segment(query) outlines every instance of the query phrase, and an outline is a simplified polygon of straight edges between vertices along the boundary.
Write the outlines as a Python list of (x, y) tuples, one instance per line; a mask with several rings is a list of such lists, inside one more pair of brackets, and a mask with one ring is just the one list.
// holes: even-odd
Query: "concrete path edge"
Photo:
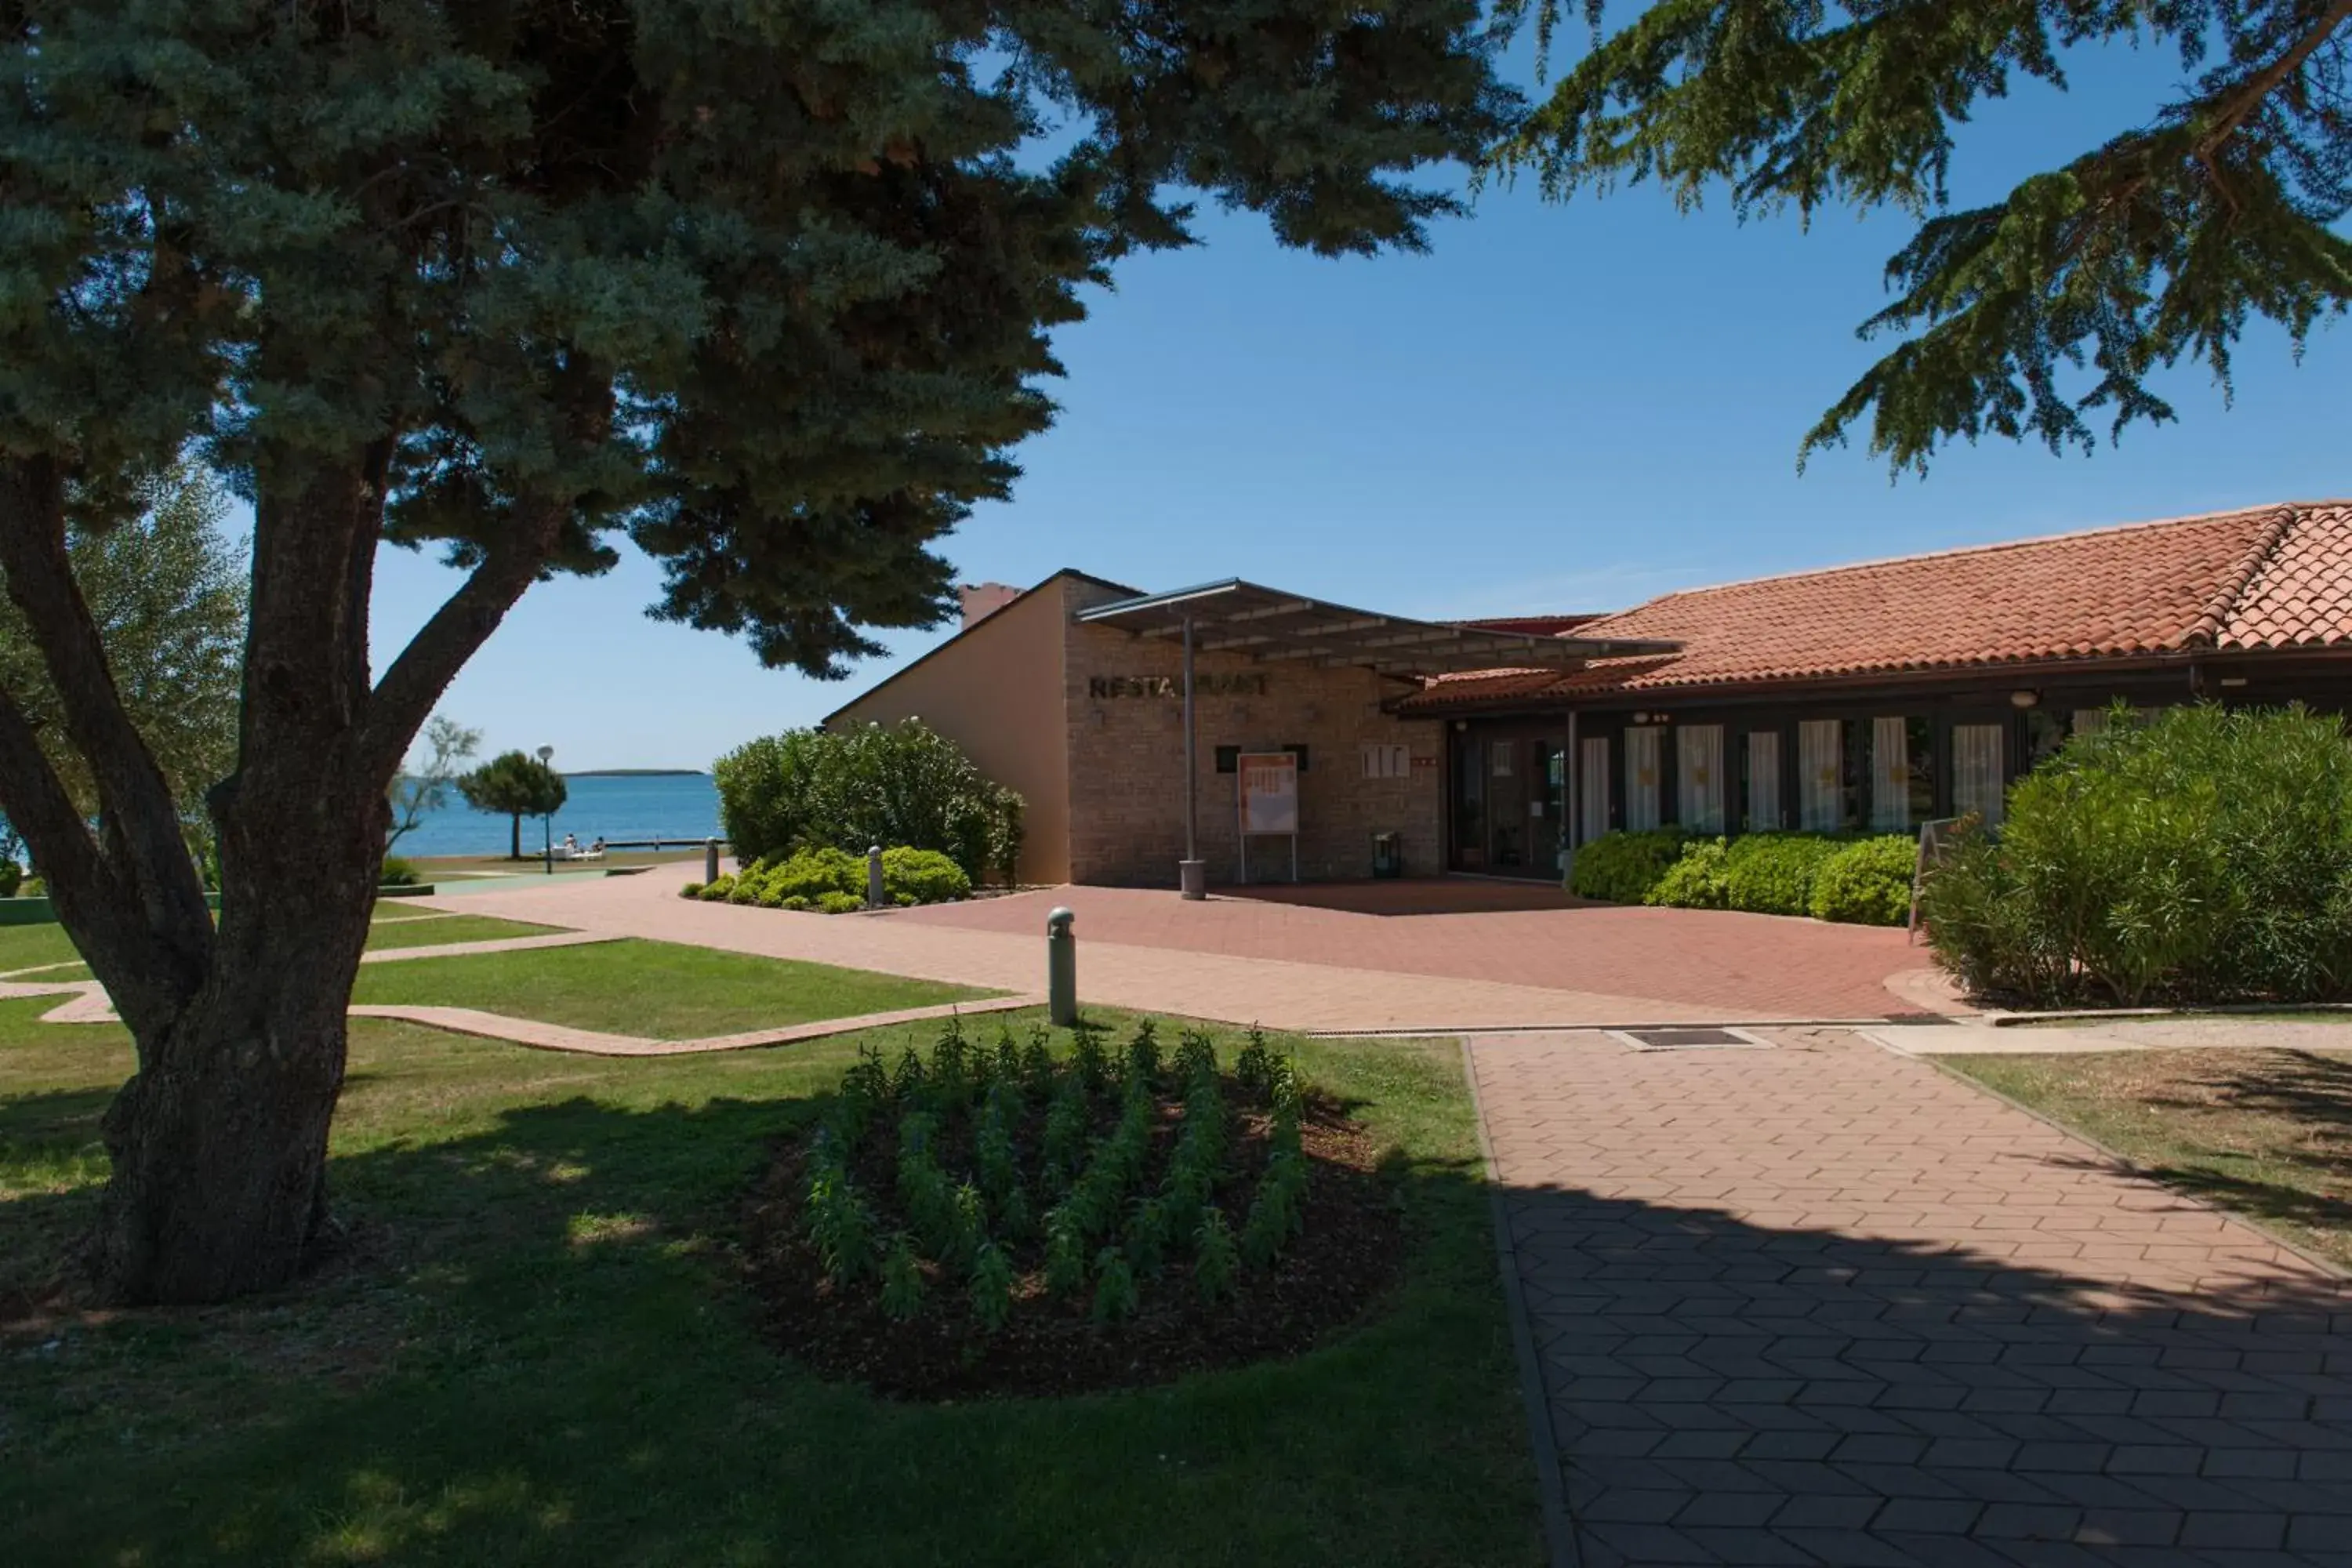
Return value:
[(1528, 1422), (1549, 1568), (1581, 1568), (1580, 1555), (1566, 1506), (1559, 1443), (1552, 1425), (1529, 1316), (1523, 1296), (1515, 1245), (1500, 1186), (1499, 1167), (1487, 1132), (1485, 1110), (1467, 1036), (1456, 1038), (1458, 1058), (1474, 1111), (1474, 1122), (1486, 1176), (1496, 1258)]

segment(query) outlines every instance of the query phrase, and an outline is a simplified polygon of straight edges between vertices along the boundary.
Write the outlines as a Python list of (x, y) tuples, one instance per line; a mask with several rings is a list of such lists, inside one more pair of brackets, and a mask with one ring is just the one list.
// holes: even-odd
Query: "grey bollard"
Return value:
[(885, 908), (886, 899), (882, 848), (877, 845), (869, 847), (866, 872), (866, 906), (871, 909)]
[(704, 866), (705, 873), (703, 880), (706, 886), (719, 880), (720, 860), (718, 839), (709, 837), (705, 844), (706, 854)]
[(1049, 1020), (1055, 1026), (1066, 1027), (1076, 1023), (1078, 1016), (1076, 978), (1076, 944), (1073, 931), (1074, 911), (1066, 907), (1056, 907), (1046, 917)]

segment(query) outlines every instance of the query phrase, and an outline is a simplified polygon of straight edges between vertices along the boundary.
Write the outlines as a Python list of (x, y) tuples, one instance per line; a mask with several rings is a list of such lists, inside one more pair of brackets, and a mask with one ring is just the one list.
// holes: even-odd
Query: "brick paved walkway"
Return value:
[[(1925, 952), (1906, 947), (1900, 932), (1704, 911), (1490, 907), (1388, 916), (1255, 900), (1187, 904), (1167, 892), (1079, 888), (878, 915), (829, 917), (684, 900), (675, 895), (688, 871), (666, 867), (639, 876), (468, 892), (446, 905), (470, 912), (1008, 990), (1034, 990), (1043, 984), (1045, 912), (1061, 900), (1078, 910), (1080, 997), (1090, 1003), (1297, 1030), (1403, 1029), (1454, 1033), (1463, 1028), (1712, 1019), (1866, 1018), (1916, 1011), (1919, 1005), (1887, 989), (1885, 975), (1919, 978)], [(1472, 884), (1404, 885), (1407, 895), (1450, 888), (1465, 901), (1498, 896)]]
[(1634, 1053), (1597, 1036), (1478, 1037), (1470, 1049), (1545, 1385), (1577, 1548), (1586, 1568), (1630, 1563), (2352, 1564), (2352, 1290), (2243, 1224), (2124, 1172), (2093, 1149), (1936, 1070), (1838, 1032), (1771, 1031), (1773, 1050)]

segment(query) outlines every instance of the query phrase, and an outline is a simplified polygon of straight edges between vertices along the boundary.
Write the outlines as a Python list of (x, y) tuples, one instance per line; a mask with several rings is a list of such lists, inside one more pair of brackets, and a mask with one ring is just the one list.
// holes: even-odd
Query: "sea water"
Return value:
[[(700, 839), (721, 835), (715, 788), (709, 774), (623, 775), (566, 775), (567, 801), (546, 828), (556, 844), (571, 833), (583, 847), (596, 840)], [(447, 807), (426, 815), (415, 829), (401, 837), (393, 852), (404, 858), (505, 854), (509, 847), (510, 818), (471, 810), (453, 787)], [(521, 826), (525, 856), (539, 855), (545, 841), (539, 817), (526, 817)]]

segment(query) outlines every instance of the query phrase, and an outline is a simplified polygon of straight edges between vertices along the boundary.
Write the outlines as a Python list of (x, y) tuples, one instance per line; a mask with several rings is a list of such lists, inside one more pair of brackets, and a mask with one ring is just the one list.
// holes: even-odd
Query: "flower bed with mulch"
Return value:
[(1255, 1034), (1227, 1068), (1205, 1036), (1187, 1032), (1167, 1054), (1148, 1019), (1117, 1050), (1083, 1025), (1057, 1046), (1044, 1029), (977, 1044), (951, 1022), (925, 1060), (910, 1049), (894, 1064), (869, 1054), (852, 1068), (815, 1129), (783, 1144), (749, 1204), (748, 1267), (774, 1342), (818, 1370), (893, 1396), (923, 1399), (1057, 1394), (1163, 1382), (1202, 1370), (1294, 1354), (1359, 1318), (1399, 1274), (1405, 1237), (1375, 1141)]

